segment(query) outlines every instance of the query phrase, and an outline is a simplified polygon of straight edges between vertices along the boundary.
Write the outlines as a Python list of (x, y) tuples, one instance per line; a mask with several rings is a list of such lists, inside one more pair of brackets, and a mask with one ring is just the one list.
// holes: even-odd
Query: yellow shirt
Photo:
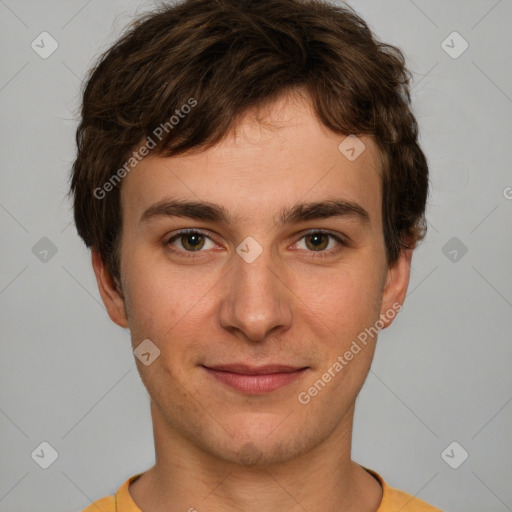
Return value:
[[(383, 491), (382, 500), (377, 512), (442, 512), (441, 510), (425, 503), (425, 502), (403, 492), (389, 487), (378, 474), (373, 471), (367, 469), (381, 484)], [(143, 512), (137, 506), (129, 493), (129, 485), (143, 473), (141, 473), (131, 477), (122, 485), (114, 496), (109, 496), (96, 501), (81, 512)]]

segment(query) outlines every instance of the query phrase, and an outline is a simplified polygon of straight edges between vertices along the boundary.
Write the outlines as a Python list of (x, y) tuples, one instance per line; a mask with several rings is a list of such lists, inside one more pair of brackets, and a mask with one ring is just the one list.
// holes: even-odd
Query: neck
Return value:
[(382, 490), (378, 482), (367, 472), (351, 460), (351, 436), (353, 416), (353, 408), (327, 439), (308, 451), (283, 462), (268, 464), (249, 461), (244, 465), (221, 459), (205, 451), (168, 425), (161, 413), (152, 403), (152, 411), (155, 441), (156, 463), (130, 486), (130, 493), (134, 501), (143, 512), (207, 511), (212, 512), (257, 512), (275, 510), (297, 512), (306, 510), (375, 512), (381, 500)]

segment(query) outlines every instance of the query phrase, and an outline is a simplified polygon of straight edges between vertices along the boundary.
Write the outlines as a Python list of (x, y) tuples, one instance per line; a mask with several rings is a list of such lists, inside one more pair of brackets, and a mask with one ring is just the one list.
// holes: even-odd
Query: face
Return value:
[(408, 282), (410, 255), (405, 252), (393, 266), (387, 267), (382, 228), (380, 162), (375, 144), (370, 137), (360, 137), (366, 148), (355, 160), (350, 160), (337, 148), (346, 137), (329, 131), (317, 120), (306, 97), (286, 95), (266, 109), (258, 119), (251, 111), (223, 141), (211, 149), (175, 157), (145, 157), (123, 181), (121, 193), (123, 224), (121, 251), (122, 296), (115, 290), (97, 253), (92, 257), (102, 296), (113, 321), (130, 329), (134, 349), (149, 338), (150, 354), (161, 352), (149, 366), (137, 360), (140, 375), (150, 395), (155, 426), (217, 458), (245, 464), (281, 462), (292, 459), (335, 437), (349, 436), (355, 399), (369, 370), (377, 338), (362, 334), (382, 318), (379, 327), (387, 326), (404, 297)]

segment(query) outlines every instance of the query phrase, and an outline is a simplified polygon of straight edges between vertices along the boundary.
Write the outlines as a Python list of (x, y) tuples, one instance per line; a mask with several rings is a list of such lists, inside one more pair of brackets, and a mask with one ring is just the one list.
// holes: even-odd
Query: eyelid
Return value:
[[(305, 237), (314, 234), (321, 234), (329, 236), (336, 241), (340, 245), (344, 247), (350, 246), (348, 237), (338, 232), (333, 232), (326, 229), (316, 228), (312, 228), (298, 233), (294, 235), (298, 239), (292, 244), (295, 245)], [(180, 230), (179, 230), (166, 239), (164, 245), (169, 246), (171, 242), (177, 239), (181, 236), (191, 233), (196, 233), (202, 235), (219, 245), (212, 236), (212, 232), (198, 228), (185, 228)], [(319, 257), (331, 255), (336, 253), (340, 250), (339, 246), (337, 249), (333, 249), (321, 251), (306, 251), (314, 257)], [(184, 254), (188, 257), (198, 257), (196, 256), (192, 256), (202, 253), (207, 253), (208, 250), (191, 251), (181, 250), (176, 248), (172, 248), (171, 251), (176, 252), (182, 255)]]
[(341, 243), (348, 245), (349, 243), (349, 238), (345, 235), (339, 232), (321, 228), (312, 228), (301, 232), (296, 235), (299, 236), (299, 240), (305, 236), (318, 233), (328, 235), (336, 239)]
[[(165, 245), (169, 245), (168, 244), (181, 236), (192, 233), (196, 233), (204, 236), (209, 239), (213, 242), (219, 245), (217, 241), (215, 240), (212, 232), (198, 228), (184, 228), (175, 232), (166, 238)], [(205, 252), (203, 251), (196, 251), (199, 252)], [(187, 251), (179, 251), (181, 252), (185, 252)], [(188, 251), (189, 253), (193, 251)]]
[(317, 228), (312, 228), (297, 234), (298, 238), (294, 245), (301, 241), (305, 237), (309, 235), (316, 234), (320, 234), (329, 236), (337, 242), (338, 246), (334, 248), (328, 250), (318, 251), (305, 251), (313, 257), (319, 258), (332, 256), (337, 254), (344, 248), (350, 247), (350, 242), (348, 238), (341, 233), (337, 232), (333, 232), (327, 229)]

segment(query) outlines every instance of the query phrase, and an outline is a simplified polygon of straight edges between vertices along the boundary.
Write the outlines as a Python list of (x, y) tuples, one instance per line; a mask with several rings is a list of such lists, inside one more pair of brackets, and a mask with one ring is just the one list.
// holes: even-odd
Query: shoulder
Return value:
[(380, 475), (373, 471), (367, 469), (381, 484), (383, 491), (382, 500), (377, 512), (442, 512), (442, 510), (431, 505), (405, 492), (389, 487), (384, 481)]
[(115, 500), (115, 496), (111, 495), (113, 496), (108, 496), (96, 501), (82, 511), (83, 512), (97, 512), (100, 510), (103, 512), (115, 512), (116, 510)]
[(96, 501), (82, 511), (83, 512), (141, 512), (132, 499), (129, 490), (129, 485), (143, 473), (139, 473), (131, 477), (117, 490), (116, 494), (102, 498)]

